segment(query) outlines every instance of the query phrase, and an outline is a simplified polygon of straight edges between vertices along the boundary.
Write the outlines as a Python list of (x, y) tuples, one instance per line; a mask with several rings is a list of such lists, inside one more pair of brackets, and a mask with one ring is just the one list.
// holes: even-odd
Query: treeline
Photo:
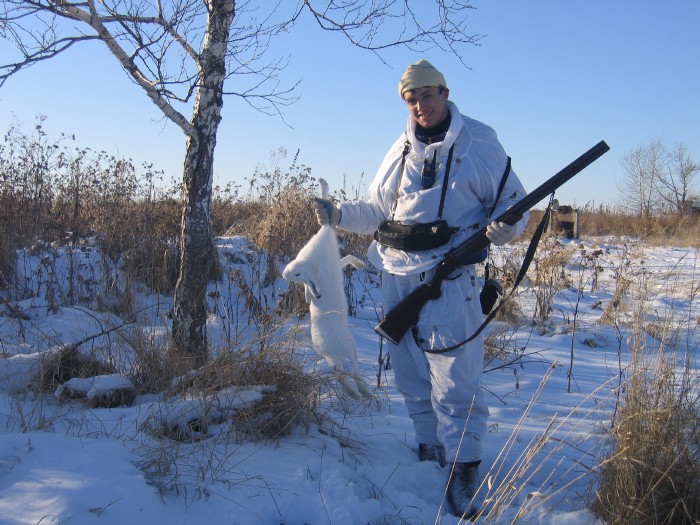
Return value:
[(628, 152), (623, 158), (621, 164), (624, 175), (618, 185), (620, 206), (629, 213), (645, 219), (667, 214), (682, 216), (688, 213), (700, 212), (699, 204), (700, 196), (693, 192), (695, 179), (700, 169), (700, 165), (691, 157), (685, 144), (677, 143), (669, 147), (658, 138), (646, 144), (641, 144)]

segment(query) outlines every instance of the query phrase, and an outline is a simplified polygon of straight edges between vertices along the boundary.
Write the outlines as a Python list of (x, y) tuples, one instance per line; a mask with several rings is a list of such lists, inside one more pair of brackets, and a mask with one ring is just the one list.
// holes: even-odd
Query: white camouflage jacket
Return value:
[[(393, 219), (407, 223), (427, 223), (437, 220), (446, 164), (450, 147), (455, 145), (450, 169), (442, 219), (451, 227), (459, 229), (447, 244), (436, 249), (410, 253), (383, 246), (374, 241), (368, 251), (369, 260), (376, 267), (397, 275), (407, 275), (425, 271), (435, 266), (452, 247), (462, 242), (487, 223), (487, 215), (493, 205), (507, 162), (507, 154), (497, 138), (496, 132), (489, 126), (460, 114), (457, 106), (448, 100), (449, 109), (452, 117), (449, 129), (443, 141), (428, 145), (418, 141), (415, 136), (415, 121), (409, 116), (406, 131), (390, 148), (369, 188), (367, 200), (356, 203), (341, 203), (340, 229), (362, 234), (373, 234), (381, 222), (390, 217), (393, 205), (397, 198), (397, 184), (401, 181)], [(524, 197), (526, 192), (512, 169), (491, 218), (495, 218), (510, 206)], [(437, 149), (437, 174), (433, 187), (422, 189), (421, 174), (425, 158), (431, 161)], [(404, 175), (400, 174), (403, 149), (406, 139), (412, 146), (406, 157)], [(528, 217), (527, 213), (517, 225), (520, 231), (524, 230)]]

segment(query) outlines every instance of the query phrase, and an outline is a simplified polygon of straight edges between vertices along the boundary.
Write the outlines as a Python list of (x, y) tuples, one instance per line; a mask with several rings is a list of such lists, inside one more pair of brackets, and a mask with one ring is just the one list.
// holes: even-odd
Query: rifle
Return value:
[[(429, 301), (437, 299), (441, 294), (440, 289), (442, 281), (455, 269), (470, 262), (471, 258), (489, 245), (485, 226), (465, 241), (449, 251), (439, 264), (433, 277), (430, 281), (418, 287), (389, 311), (373, 330), (396, 345), (416, 321), (423, 306)], [(583, 154), (492, 221), (508, 223), (512, 225), (518, 222), (527, 211), (580, 172), (610, 149), (604, 141), (600, 142)]]

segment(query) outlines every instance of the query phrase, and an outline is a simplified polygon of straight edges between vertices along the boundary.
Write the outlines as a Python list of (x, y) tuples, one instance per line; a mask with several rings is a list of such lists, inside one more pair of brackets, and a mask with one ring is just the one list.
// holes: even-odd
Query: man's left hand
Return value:
[(500, 246), (506, 244), (511, 241), (516, 237), (518, 230), (516, 227), (503, 222), (498, 222), (494, 221), (487, 226), (486, 237), (495, 245)]

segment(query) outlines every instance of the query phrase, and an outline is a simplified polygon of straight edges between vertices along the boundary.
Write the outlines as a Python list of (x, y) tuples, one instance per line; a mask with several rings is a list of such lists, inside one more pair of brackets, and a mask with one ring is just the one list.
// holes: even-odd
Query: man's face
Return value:
[(423, 87), (404, 92), (403, 97), (407, 105), (412, 118), (418, 123), (425, 128), (431, 128), (440, 124), (447, 116), (449, 112), (447, 105), (447, 100), (450, 91), (446, 88), (441, 88), (432, 87)]

